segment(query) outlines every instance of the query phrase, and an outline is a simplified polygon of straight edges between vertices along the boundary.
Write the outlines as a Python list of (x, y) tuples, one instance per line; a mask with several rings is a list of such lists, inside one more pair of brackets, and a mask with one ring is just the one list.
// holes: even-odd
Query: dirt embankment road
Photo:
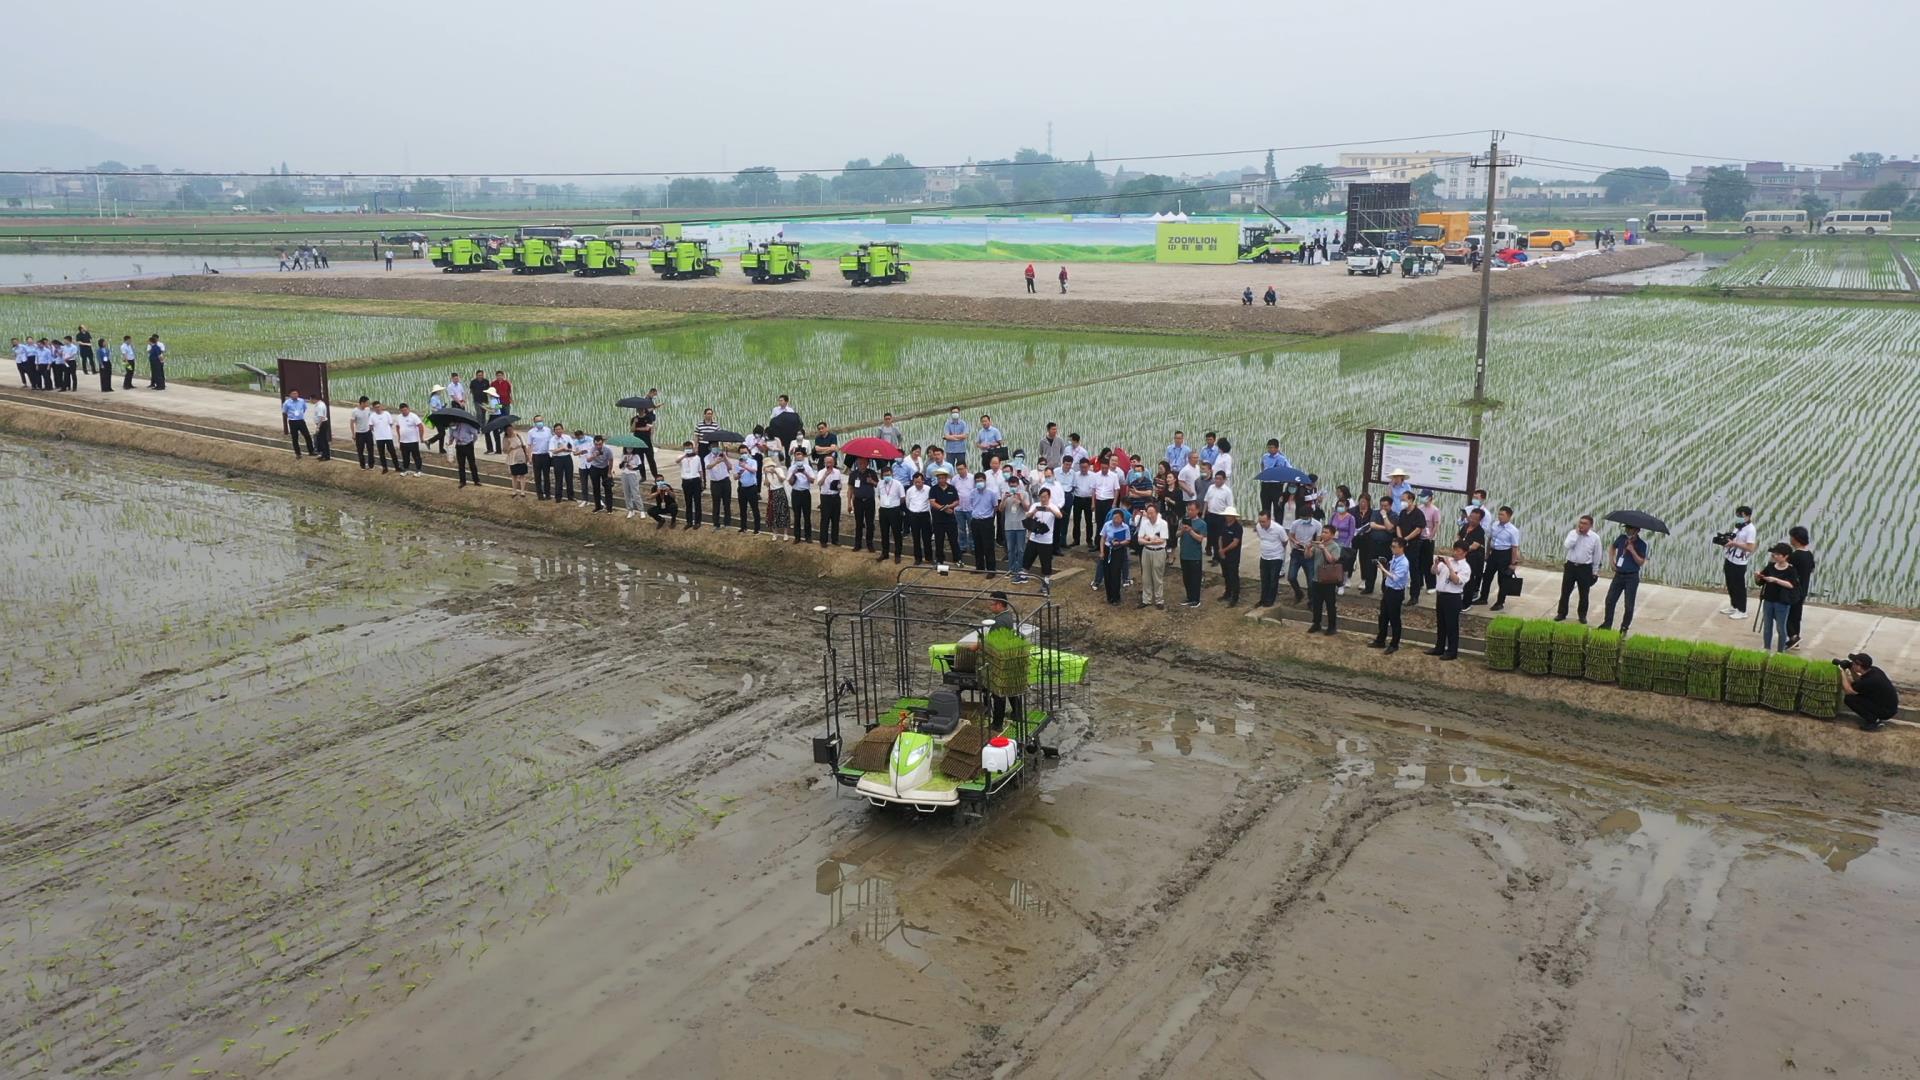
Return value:
[[(421, 262), (407, 261), (391, 272), (355, 267), (325, 272), (168, 278), (134, 286), (182, 291), (244, 291), (276, 294), (563, 307), (633, 308), (749, 316), (895, 319), (968, 322), (1048, 328), (1091, 327), (1145, 331), (1199, 331), (1236, 334), (1276, 332), (1318, 335), (1357, 331), (1477, 304), (1480, 279), (1460, 266), (1426, 279), (1350, 277), (1340, 263), (1314, 267), (1097, 264), (1070, 268), (1070, 292), (1064, 295), (1043, 275), (1039, 293), (1025, 295), (1017, 263), (921, 263), (909, 285), (851, 289), (828, 269), (810, 281), (758, 287), (745, 282), (731, 266), (717, 278), (664, 283), (644, 274), (635, 278), (583, 280), (566, 277), (517, 277), (499, 272), (471, 275), (446, 275)], [(1538, 295), (1595, 277), (1645, 268), (1686, 257), (1678, 248), (1648, 245), (1495, 273), (1492, 292), (1499, 298)], [(1278, 306), (1242, 306), (1239, 293), (1251, 285), (1259, 295), (1270, 282), (1281, 294)]]

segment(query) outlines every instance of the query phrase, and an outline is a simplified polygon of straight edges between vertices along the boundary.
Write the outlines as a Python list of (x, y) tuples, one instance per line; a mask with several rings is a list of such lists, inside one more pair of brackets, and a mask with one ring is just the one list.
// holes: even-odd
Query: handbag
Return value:
[(1340, 585), (1345, 581), (1345, 569), (1338, 560), (1327, 560), (1322, 563), (1315, 573), (1315, 581), (1320, 584)]
[(1499, 583), (1499, 591), (1502, 598), (1521, 595), (1525, 579), (1518, 575), (1509, 575)]

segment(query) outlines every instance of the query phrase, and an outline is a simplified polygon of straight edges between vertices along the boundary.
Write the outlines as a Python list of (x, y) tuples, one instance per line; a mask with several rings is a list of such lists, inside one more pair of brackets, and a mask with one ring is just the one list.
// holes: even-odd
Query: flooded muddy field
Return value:
[(468, 1077), (1554, 1077), (1915, 1076), (1911, 994), (1920, 983), (1920, 805), (1911, 774), (1795, 759), (1742, 743), (1348, 673), (1078, 643), (1095, 658), (1040, 780), (977, 825), (876, 811), (841, 797), (810, 758), (821, 684), (811, 606), (845, 600), (833, 585), (692, 568), (328, 494), (294, 497), (212, 471), (117, 460), (103, 480), (99, 452), (3, 442), (0, 451), (6, 677), (0, 684), (0, 1061), (9, 1075)]

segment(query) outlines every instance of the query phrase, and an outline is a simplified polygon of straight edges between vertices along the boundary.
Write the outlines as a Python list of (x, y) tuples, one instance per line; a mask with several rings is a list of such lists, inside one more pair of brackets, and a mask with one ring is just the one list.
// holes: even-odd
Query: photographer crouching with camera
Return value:
[(1899, 710), (1898, 694), (1887, 675), (1875, 666), (1869, 654), (1856, 652), (1843, 659), (1835, 659), (1831, 662), (1838, 668), (1845, 704), (1859, 716), (1862, 731), (1881, 731)]

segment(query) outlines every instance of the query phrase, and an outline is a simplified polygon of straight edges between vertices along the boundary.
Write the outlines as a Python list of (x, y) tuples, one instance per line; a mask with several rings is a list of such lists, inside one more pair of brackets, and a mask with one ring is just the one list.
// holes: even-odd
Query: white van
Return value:
[(1838, 233), (1861, 233), (1872, 235), (1879, 231), (1890, 231), (1892, 223), (1892, 212), (1888, 210), (1836, 210), (1826, 214), (1822, 222), (1823, 231), (1830, 235)]
[(664, 226), (657, 224), (614, 224), (607, 227), (602, 235), (604, 239), (619, 241), (625, 247), (647, 247), (652, 245), (654, 241), (665, 236)]
[(1797, 231), (1805, 232), (1808, 224), (1808, 216), (1805, 210), (1752, 210), (1743, 214), (1742, 221), (1745, 233), (1752, 234), (1759, 232), (1778, 232), (1782, 234), (1791, 234)]
[(1646, 219), (1647, 232), (1654, 233), (1667, 229), (1690, 233), (1698, 229), (1704, 229), (1707, 222), (1705, 210), (1653, 210), (1648, 213)]

